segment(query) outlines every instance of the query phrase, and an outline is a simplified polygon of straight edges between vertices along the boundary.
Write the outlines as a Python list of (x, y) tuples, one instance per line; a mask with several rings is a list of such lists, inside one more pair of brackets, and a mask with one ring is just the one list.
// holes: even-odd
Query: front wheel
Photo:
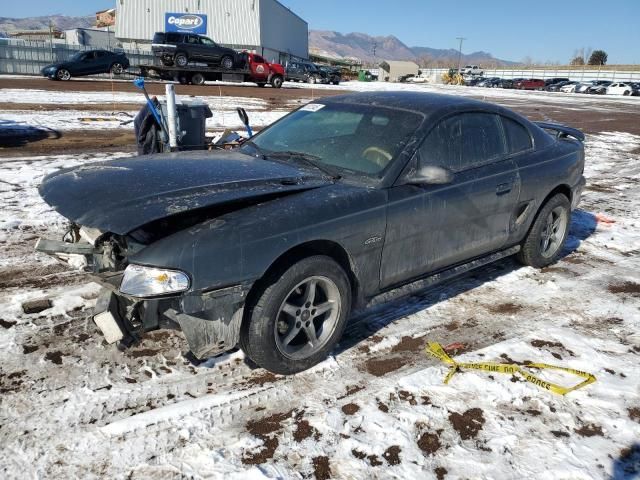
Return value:
[(189, 61), (187, 55), (183, 53), (177, 53), (174, 58), (174, 64), (179, 67), (185, 67), (188, 65)]
[(70, 80), (71, 76), (70, 72), (66, 69), (59, 69), (56, 74), (56, 78), (63, 81), (66, 81)]
[(278, 76), (274, 76), (271, 80), (271, 83), (272, 87), (277, 89), (282, 87), (283, 81), (282, 77)]
[(124, 66), (120, 63), (115, 63), (111, 66), (110, 71), (110, 73), (113, 75), (119, 75), (123, 74), (124, 70)]
[(571, 208), (569, 200), (564, 194), (557, 194), (548, 200), (539, 213), (522, 245), (521, 249), (518, 255), (518, 260), (523, 264), (537, 268), (542, 268), (556, 262), (561, 254), (567, 238), (570, 224)]
[(349, 280), (343, 269), (331, 258), (324, 256), (313, 256), (300, 261), (281, 273), (272, 277), (248, 306), (241, 332), (240, 343), (247, 356), (261, 367), (278, 374), (292, 374), (308, 369), (325, 359), (342, 334), (351, 309), (351, 292)]

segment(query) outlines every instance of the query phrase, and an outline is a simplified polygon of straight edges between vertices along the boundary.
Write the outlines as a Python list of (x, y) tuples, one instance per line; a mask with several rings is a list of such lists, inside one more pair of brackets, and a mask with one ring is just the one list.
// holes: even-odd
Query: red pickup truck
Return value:
[(275, 88), (280, 88), (284, 82), (285, 74), (284, 68), (281, 64), (267, 62), (263, 57), (257, 54), (245, 51), (237, 54), (234, 60), (234, 68), (226, 69), (222, 67), (216, 67), (189, 65), (183, 67), (160, 65), (141, 65), (139, 68), (142, 76), (158, 77), (164, 80), (177, 81), (182, 84), (202, 85), (207, 81), (250, 82), (256, 83), (260, 88), (269, 84)]
[(514, 83), (514, 89), (533, 90), (544, 90), (545, 86), (545, 80), (530, 78), (532, 79), (526, 79), (520, 80)]

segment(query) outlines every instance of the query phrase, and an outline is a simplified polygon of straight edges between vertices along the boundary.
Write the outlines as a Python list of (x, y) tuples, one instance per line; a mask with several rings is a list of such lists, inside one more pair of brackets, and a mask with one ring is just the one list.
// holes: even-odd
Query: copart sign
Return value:
[(177, 32), (203, 34), (206, 34), (207, 30), (207, 15), (203, 14), (179, 13), (165, 13), (165, 32)]

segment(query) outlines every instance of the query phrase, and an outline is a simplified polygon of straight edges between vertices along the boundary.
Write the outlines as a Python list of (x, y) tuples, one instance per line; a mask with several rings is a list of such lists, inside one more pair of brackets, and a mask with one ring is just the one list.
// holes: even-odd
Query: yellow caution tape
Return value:
[(439, 343), (429, 342), (426, 351), (427, 354), (451, 365), (443, 383), (448, 384), (454, 374), (464, 368), (469, 369), (486, 371), (492, 373), (519, 374), (528, 382), (547, 390), (560, 395), (565, 395), (570, 392), (586, 386), (596, 381), (596, 377), (589, 373), (569, 368), (556, 366), (542, 363), (529, 363), (523, 366), (529, 368), (563, 371), (586, 379), (584, 381), (572, 387), (565, 387), (543, 380), (528, 372), (522, 369), (520, 365), (489, 362), (458, 363), (448, 355)]

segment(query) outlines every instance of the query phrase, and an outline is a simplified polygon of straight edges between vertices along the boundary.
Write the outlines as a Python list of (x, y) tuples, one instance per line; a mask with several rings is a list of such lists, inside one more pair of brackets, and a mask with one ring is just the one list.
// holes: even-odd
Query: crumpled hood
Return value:
[(248, 199), (306, 190), (330, 184), (330, 180), (293, 165), (255, 158), (238, 152), (180, 152), (176, 153), (126, 158), (96, 163), (58, 171), (45, 177), (39, 189), (41, 197), (59, 213), (77, 224), (119, 234), (126, 234), (150, 222), (188, 211)]

